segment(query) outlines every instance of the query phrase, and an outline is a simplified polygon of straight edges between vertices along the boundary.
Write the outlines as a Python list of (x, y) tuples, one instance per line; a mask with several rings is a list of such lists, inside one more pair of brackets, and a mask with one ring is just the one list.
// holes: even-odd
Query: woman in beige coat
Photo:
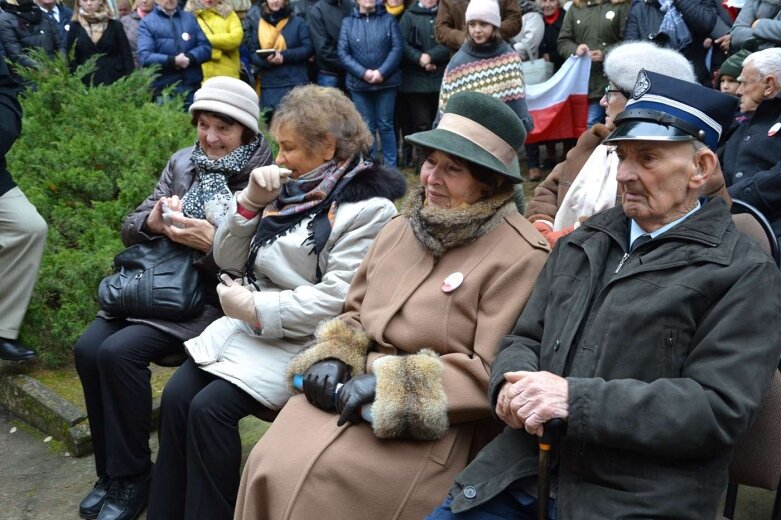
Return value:
[[(358, 519), (421, 519), (450, 487), (451, 479), (497, 431), (486, 399), (490, 367), (502, 336), (510, 330), (525, 304), (549, 251), (546, 240), (514, 209), (513, 184), (521, 181), (516, 152), (524, 144), (525, 130), (515, 113), (500, 101), (484, 94), (465, 92), (453, 96), (437, 129), (406, 137), (410, 142), (423, 148), (422, 185), (412, 191), (401, 212), (378, 236), (354, 277), (342, 316), (319, 324), (314, 344), (288, 364), (288, 381), (303, 379), (304, 395), (293, 396), (251, 454), (242, 478), (235, 518), (272, 520), (321, 518)], [(360, 417), (371, 406), (372, 424)]]

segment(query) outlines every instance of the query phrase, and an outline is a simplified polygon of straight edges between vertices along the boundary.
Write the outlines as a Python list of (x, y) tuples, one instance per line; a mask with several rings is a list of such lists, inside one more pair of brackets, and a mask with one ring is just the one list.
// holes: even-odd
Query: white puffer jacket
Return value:
[[(285, 235), (260, 249), (254, 264), (254, 271), (260, 291), (254, 292), (255, 309), (263, 329), (257, 330), (241, 320), (223, 317), (212, 323), (201, 335), (185, 342), (186, 350), (200, 368), (233, 383), (251, 395), (263, 405), (272, 409), (280, 409), (290, 396), (284, 378), (287, 363), (313, 338), (315, 327), (322, 320), (340, 314), (353, 276), (378, 232), (397, 212), (391, 200), (402, 196), (407, 185), (399, 172), (374, 168), (371, 174), (386, 180), (380, 184), (363, 182), (359, 190), (377, 190), (376, 196), (356, 202), (343, 202), (338, 205), (329, 239), (319, 258), (322, 277), (318, 282), (316, 275), (316, 256), (310, 253), (311, 245), (303, 245), (309, 233), (307, 225), (312, 218), (307, 218)], [(229, 214), (217, 231), (214, 242), (214, 258), (221, 268), (242, 272), (250, 250), (250, 243), (258, 225), (259, 215), (249, 221), (237, 213), (235, 196)]]

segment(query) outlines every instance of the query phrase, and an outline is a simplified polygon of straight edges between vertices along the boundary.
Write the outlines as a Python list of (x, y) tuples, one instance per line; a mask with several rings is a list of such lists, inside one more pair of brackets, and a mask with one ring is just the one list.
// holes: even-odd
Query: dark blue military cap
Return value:
[(723, 131), (728, 129), (734, 117), (738, 101), (736, 97), (696, 84), (687, 82), (642, 69), (638, 75), (637, 81), (624, 111), (618, 114), (614, 121), (616, 128), (603, 142), (610, 143), (626, 140), (679, 141), (699, 140), (715, 151)]

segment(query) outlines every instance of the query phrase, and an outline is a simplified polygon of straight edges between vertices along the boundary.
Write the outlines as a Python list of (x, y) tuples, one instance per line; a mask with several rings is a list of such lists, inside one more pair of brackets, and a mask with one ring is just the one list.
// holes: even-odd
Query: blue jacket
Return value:
[(292, 87), (309, 83), (307, 63), (314, 51), (308, 27), (304, 19), (296, 15), (289, 15), (289, 20), (281, 32), (286, 44), (287, 49), (281, 52), (284, 60), (282, 65), (273, 65), (268, 62), (265, 56), (258, 55), (255, 51), (260, 48), (258, 38), (258, 27), (261, 16), (260, 4), (256, 4), (250, 10), (245, 18), (249, 33), (245, 35), (245, 40), (255, 74), (261, 78), (262, 88)]
[[(401, 80), (400, 66), (404, 48), (404, 42), (397, 22), (394, 17), (386, 12), (384, 7), (380, 2), (373, 13), (360, 14), (358, 8), (354, 8), (352, 14), (343, 20), (338, 45), (338, 55), (340, 63), (347, 73), (346, 78), (346, 85), (349, 90), (365, 91), (399, 87)], [(385, 81), (379, 84), (371, 84), (363, 80), (363, 72), (370, 69), (379, 70)]]
[[(201, 64), (211, 59), (211, 45), (192, 14), (178, 9), (170, 17), (157, 4), (151, 13), (144, 17), (139, 25), (137, 49), (141, 66), (161, 65), (160, 75), (152, 85), (158, 90), (180, 81), (182, 89), (197, 89), (202, 81)], [(176, 69), (173, 58), (180, 53), (184, 53), (190, 60), (190, 65), (185, 69)]]

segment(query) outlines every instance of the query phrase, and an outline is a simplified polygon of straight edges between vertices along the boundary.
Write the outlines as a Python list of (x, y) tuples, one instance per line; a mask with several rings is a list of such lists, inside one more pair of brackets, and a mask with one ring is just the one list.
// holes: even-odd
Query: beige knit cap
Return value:
[(497, 0), (470, 0), (465, 13), (465, 20), (467, 24), (473, 20), (486, 22), (497, 28), (501, 27), (501, 17), (499, 5)]
[(195, 110), (214, 112), (231, 117), (256, 133), (259, 133), (258, 120), (260, 111), (258, 97), (254, 89), (244, 82), (238, 79), (225, 76), (218, 76), (206, 80), (194, 95), (194, 101), (188, 110), (192, 114)]

